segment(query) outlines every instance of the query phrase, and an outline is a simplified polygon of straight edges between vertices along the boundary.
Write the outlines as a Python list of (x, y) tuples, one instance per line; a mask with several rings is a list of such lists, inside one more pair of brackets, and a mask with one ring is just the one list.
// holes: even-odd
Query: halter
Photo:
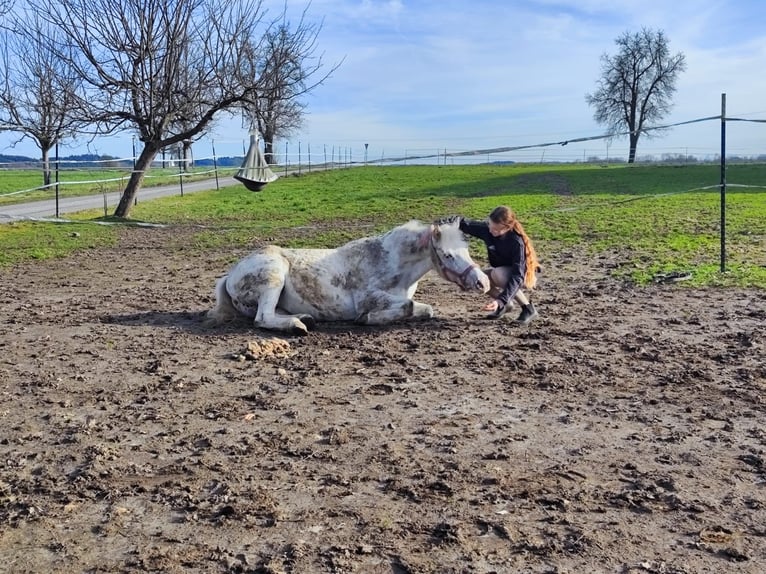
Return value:
[(479, 267), (476, 263), (472, 263), (465, 268), (461, 273), (457, 273), (445, 265), (440, 257), (437, 249), (434, 243), (434, 237), (433, 232), (430, 235), (430, 239), (429, 244), (431, 249), (431, 253), (436, 261), (441, 275), (450, 281), (459, 285), (464, 291), (468, 289), (465, 286), (465, 279), (472, 270)]

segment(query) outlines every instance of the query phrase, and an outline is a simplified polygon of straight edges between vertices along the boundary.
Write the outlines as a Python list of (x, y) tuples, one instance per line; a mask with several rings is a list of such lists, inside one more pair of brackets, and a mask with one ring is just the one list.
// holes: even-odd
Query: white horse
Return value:
[(411, 221), (382, 235), (354, 240), (336, 249), (291, 249), (269, 246), (257, 250), (234, 265), (227, 275), (218, 280), (216, 288), (216, 307), (206, 314), (210, 321), (217, 323), (242, 315), (254, 319), (255, 327), (304, 334), (314, 327), (316, 321), (355, 321), (362, 324), (379, 325), (410, 317), (429, 318), (433, 316), (432, 306), (412, 300), (419, 281), (432, 268), (441, 276), (465, 289), (486, 293), (490, 286), (489, 279), (469, 255), (468, 246), (456, 222), (429, 225), (416, 221)]

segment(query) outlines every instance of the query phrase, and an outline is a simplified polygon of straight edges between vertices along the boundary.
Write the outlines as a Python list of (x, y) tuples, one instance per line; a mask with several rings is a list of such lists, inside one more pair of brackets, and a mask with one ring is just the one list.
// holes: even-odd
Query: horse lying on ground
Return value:
[(253, 318), (255, 327), (304, 334), (314, 327), (316, 321), (355, 321), (361, 324), (380, 325), (407, 318), (429, 318), (433, 316), (432, 306), (412, 300), (419, 281), (432, 268), (442, 277), (464, 289), (487, 293), (490, 285), (488, 277), (471, 259), (466, 241), (458, 228), (458, 222), (429, 225), (413, 220), (382, 235), (354, 240), (336, 249), (291, 249), (269, 246), (257, 250), (234, 265), (227, 275), (218, 280), (216, 288), (216, 307), (207, 313), (208, 320), (218, 323), (242, 315)]

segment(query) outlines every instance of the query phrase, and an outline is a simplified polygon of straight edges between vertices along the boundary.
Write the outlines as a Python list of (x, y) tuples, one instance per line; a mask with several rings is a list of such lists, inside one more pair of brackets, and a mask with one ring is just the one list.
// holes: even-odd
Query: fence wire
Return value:
[[(567, 140), (547, 141), (520, 145), (468, 150), (446, 151), (424, 154), (405, 154), (400, 156), (371, 159), (357, 160), (353, 160), (351, 152), (344, 152), (344, 157), (341, 161), (341, 149), (332, 148), (332, 162), (316, 163), (312, 165), (310, 151), (307, 165), (302, 164), (300, 154), (299, 160), (292, 169), (300, 175), (304, 171), (321, 170), (372, 164), (396, 164), (405, 162), (441, 158), (467, 158), (502, 154), (527, 150), (540, 149), (601, 140), (609, 140), (630, 135), (636, 132), (622, 131), (565, 139)], [(15, 196), (62, 186), (105, 184), (126, 181), (135, 170), (130, 170), (123, 176), (100, 179), (73, 181), (59, 181), (49, 184), (0, 194), (0, 197)], [(208, 174), (218, 175), (236, 171), (236, 167), (217, 166), (210, 170), (189, 172), (180, 171), (176, 174), (153, 175), (149, 172), (145, 172), (144, 178), (197, 177)], [(57, 165), (110, 164), (114, 166), (120, 163), (129, 165), (135, 161), (134, 157), (79, 160), (56, 159), (51, 161)], [(648, 133), (686, 125), (723, 119), (721, 114), (667, 124), (645, 127), (638, 131)], [(194, 162), (211, 161), (215, 164), (219, 158), (232, 156), (211, 155), (194, 159), (174, 158), (157, 159), (152, 162), (171, 167), (184, 166)], [(726, 117), (724, 121), (766, 123), (766, 119), (732, 118)], [(288, 172), (289, 161), (286, 152), (284, 166), (276, 165), (272, 167), (276, 172), (283, 171)], [(765, 186), (748, 186), (761, 189)], [(737, 184), (727, 184), (728, 188)], [(338, 162), (334, 161), (337, 154)]]

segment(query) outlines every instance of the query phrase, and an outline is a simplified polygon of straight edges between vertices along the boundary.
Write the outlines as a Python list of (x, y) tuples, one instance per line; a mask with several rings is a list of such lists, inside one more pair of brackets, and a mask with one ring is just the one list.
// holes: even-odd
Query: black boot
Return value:
[(523, 306), (520, 314), (516, 321), (521, 324), (525, 325), (529, 323), (533, 320), (538, 317), (538, 313), (531, 302), (528, 304)]
[(485, 316), (485, 319), (498, 319), (504, 316), (507, 311), (510, 307), (510, 305), (506, 305), (504, 306), (499, 306), (496, 310), (489, 314)]

